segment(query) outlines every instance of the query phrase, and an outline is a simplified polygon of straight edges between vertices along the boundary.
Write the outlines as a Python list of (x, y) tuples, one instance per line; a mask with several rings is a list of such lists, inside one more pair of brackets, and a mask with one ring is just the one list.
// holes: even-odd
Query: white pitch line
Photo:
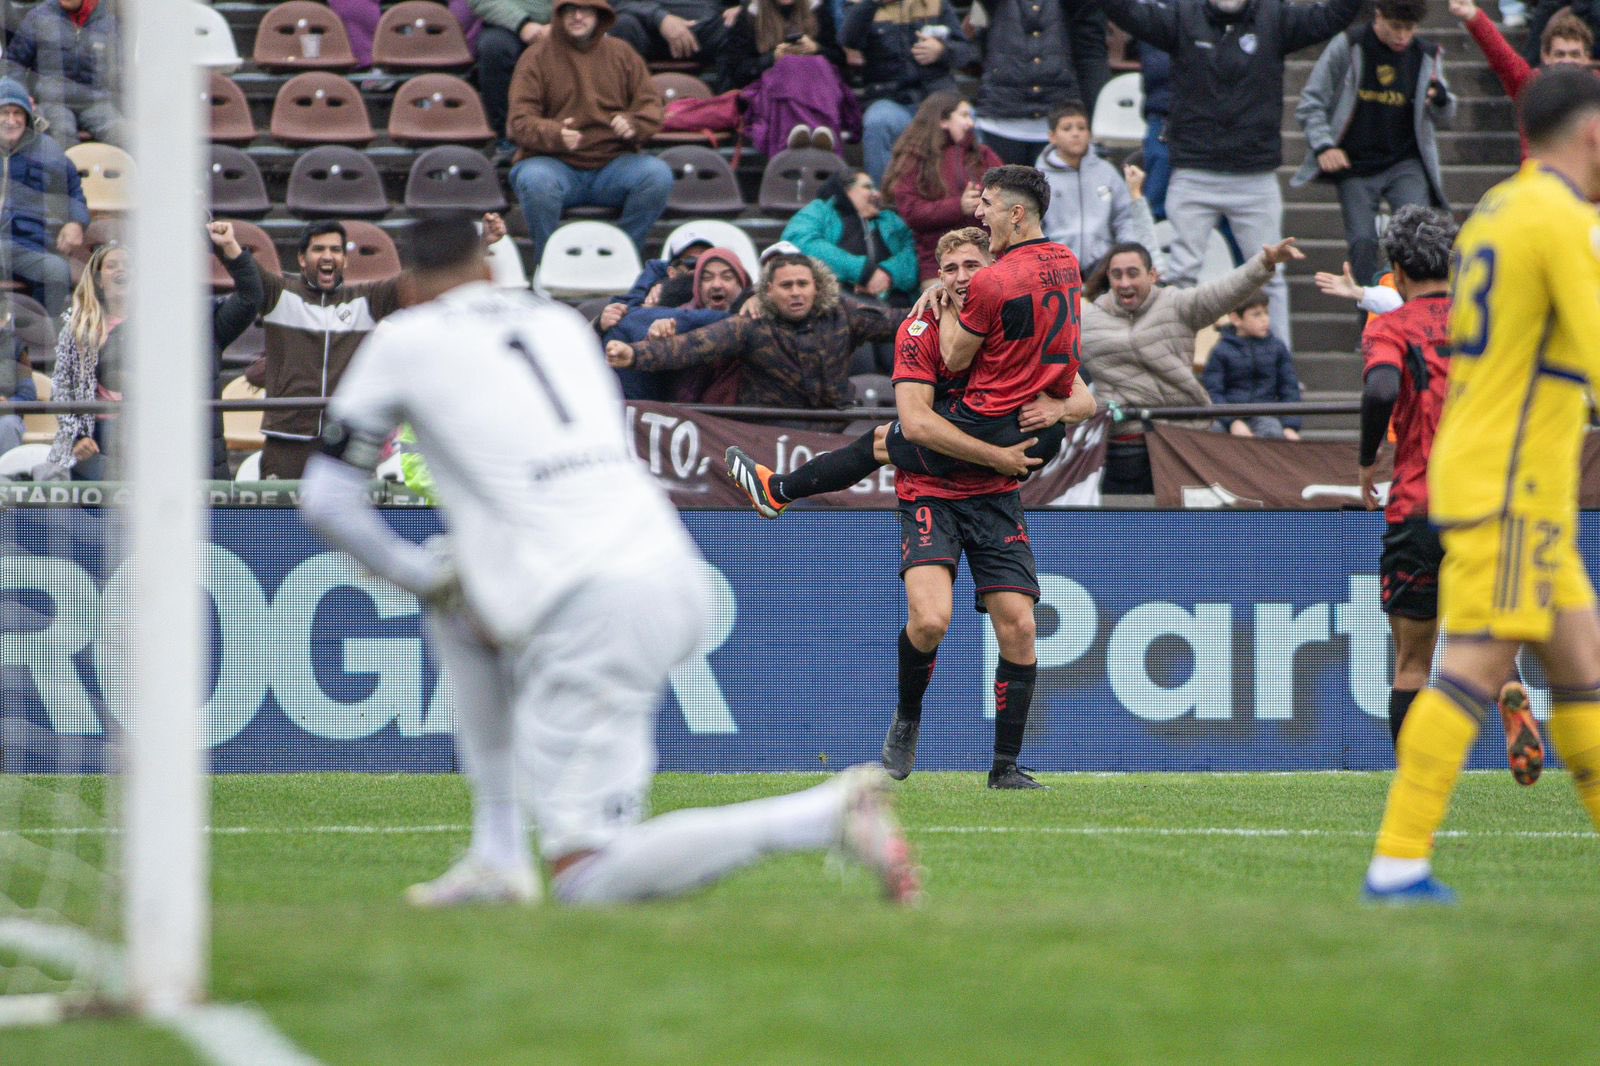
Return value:
[(184, 1010), (172, 1016), (158, 1020), (181, 1036), (205, 1059), (216, 1066), (320, 1066), (319, 1061), (299, 1049), (273, 1026), (268, 1018), (256, 1007), (236, 1004), (212, 1004)]
[[(1365, 838), (1373, 836), (1377, 829), (1347, 829), (1207, 826), (1197, 827), (1126, 826), (910, 826), (906, 827), (911, 835), (1026, 835), (1270, 838)], [(466, 833), (471, 829), (467, 824), (423, 824), (417, 825), (222, 826), (207, 829), (212, 836), (419, 835)], [(1600, 839), (1590, 830), (1442, 830), (1435, 836), (1447, 838), (1541, 839)], [(47, 836), (115, 835), (120, 829), (103, 827), (51, 827), (23, 830), (0, 830), (0, 836)]]

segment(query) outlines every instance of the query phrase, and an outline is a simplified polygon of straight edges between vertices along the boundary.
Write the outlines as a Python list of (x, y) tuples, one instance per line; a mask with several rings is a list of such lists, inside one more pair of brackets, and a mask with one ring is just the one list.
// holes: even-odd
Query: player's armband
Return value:
[(375, 471), (387, 436), (353, 426), (331, 417), (325, 417), (320, 446), (321, 453), (355, 468), (369, 473)]

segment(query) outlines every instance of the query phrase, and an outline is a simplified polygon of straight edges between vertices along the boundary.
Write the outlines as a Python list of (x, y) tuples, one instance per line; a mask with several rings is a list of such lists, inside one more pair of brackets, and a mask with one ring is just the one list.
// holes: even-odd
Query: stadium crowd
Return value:
[[(788, 220), (780, 240), (759, 257), (692, 213), (624, 295), (584, 305), (633, 398), (834, 408), (850, 403), (852, 375), (889, 373), (894, 326), (938, 273), (933, 251), (942, 233), (970, 224), (984, 171), (1005, 162), (1038, 167), (1052, 190), (1044, 235), (1073, 249), (1086, 277), (1083, 367), (1103, 403), (1137, 406), (1298, 400), (1284, 259), (1258, 254), (1284, 240), (1285, 60), (1302, 49), (1321, 49), (1307, 82), (1287, 99), (1307, 146), (1289, 186), (1320, 184), (1339, 205), (1353, 280), (1371, 286), (1385, 270), (1377, 245), (1387, 215), (1409, 203), (1450, 208), (1438, 136), (1461, 112), (1440, 44), (1419, 33), (1431, 0), (1380, 0), (1367, 18), (1359, 0), (1171, 0), (979, 0), (964, 9), (944, 0), (750, 0), (457, 0), (405, 6), (421, 38), (458, 41), (469, 63), (442, 57), (432, 68), (467, 75), (492, 135), (474, 142), (530, 251), (536, 284), (552, 239), (573, 216), (612, 221), (642, 257), (685, 172), (662, 158), (665, 145), (709, 142), (756, 154), (822, 168), (794, 202), (761, 209)], [(116, 335), (123, 321), (105, 278), (134, 268), (117, 246), (115, 198), (97, 204), (85, 189), (109, 171), (89, 149), (124, 145), (119, 0), (42, 0), (10, 7), (0, 94), (0, 152), (5, 155), (0, 260), (9, 309), (39, 305), (58, 339), (53, 353), (9, 334), (0, 399), (34, 395), (33, 367), (51, 365), (57, 397), (116, 396)], [(349, 281), (355, 239), (344, 225), (319, 218), (301, 233), (291, 271), (261, 270), (244, 226), (214, 240), (229, 319), (257, 318), (259, 362), (248, 376), (274, 397), (329, 396), (357, 343), (400, 300), (394, 281)], [(256, 66), (290, 73), (321, 69), (385, 93), (428, 60), (384, 67), (398, 7), (375, 0), (262, 5)], [(1447, 3), (1512, 99), (1545, 64), (1590, 63), (1600, 14), (1586, 4), (1502, 10), (1505, 32), (1470, 0)], [(111, 436), (92, 418), (60, 418), (42, 477), (98, 477)], [(1137, 64), (1143, 145), (1115, 164), (1096, 145), (1095, 120), (1117, 117), (1107, 82)], [(315, 433), (315, 412), (273, 412), (265, 427), (265, 475), (298, 477)], [(1113, 440), (1107, 491), (1150, 491), (1138, 422)], [(1217, 420), (1218, 431), (1295, 438), (1297, 421), (1290, 418)], [(1197, 288), (1218, 233), (1235, 262)], [(285, 18), (293, 54), (272, 64), (263, 44)], [(0, 420), (0, 446), (22, 439), (16, 418)], [(1204, 339), (1222, 315), (1220, 343)]]

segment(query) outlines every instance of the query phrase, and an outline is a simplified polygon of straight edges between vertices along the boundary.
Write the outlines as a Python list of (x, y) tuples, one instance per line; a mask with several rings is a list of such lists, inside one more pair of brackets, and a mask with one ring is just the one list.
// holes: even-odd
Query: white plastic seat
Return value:
[(567, 223), (556, 230), (546, 244), (534, 278), (534, 288), (557, 298), (622, 293), (630, 289), (642, 268), (638, 253), (632, 241), (624, 231), (609, 223), (585, 220)]
[(194, 62), (199, 66), (227, 73), (237, 70), (242, 63), (242, 57), (238, 54), (232, 31), (222, 13), (207, 4), (195, 3), (192, 7), (192, 22), (195, 39), (193, 45)]
[(528, 288), (528, 279), (514, 241), (508, 236), (489, 246), (487, 257), (494, 285), (501, 288), (524, 289)]
[(734, 224), (723, 220), (696, 219), (684, 223), (674, 229), (663, 244), (663, 249), (672, 247), (681, 232), (688, 229), (715, 241), (715, 246), (725, 248), (735, 252), (752, 281), (759, 278), (761, 268), (757, 249), (746, 231)]
[(1115, 76), (1102, 88), (1096, 100), (1092, 122), (1093, 137), (1097, 142), (1110, 145), (1142, 145), (1146, 129), (1142, 114), (1143, 97), (1140, 73), (1133, 72)]
[(262, 451), (255, 451), (246, 457), (241, 463), (236, 473), (234, 480), (240, 482), (261, 481), (261, 471)]
[(24, 443), (0, 455), (0, 479), (13, 480), (24, 477), (30, 478), (35, 467), (45, 462), (48, 458), (51, 445), (40, 443)]

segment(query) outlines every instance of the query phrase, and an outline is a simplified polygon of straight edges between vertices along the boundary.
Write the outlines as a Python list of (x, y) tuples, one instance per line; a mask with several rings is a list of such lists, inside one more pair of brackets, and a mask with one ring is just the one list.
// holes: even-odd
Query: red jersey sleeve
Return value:
[(939, 381), (942, 362), (939, 346), (939, 334), (937, 326), (926, 317), (903, 320), (897, 331), (895, 343), (895, 359), (892, 378), (893, 382), (914, 381), (933, 385)]
[(998, 321), (1003, 300), (1003, 272), (996, 266), (990, 266), (976, 273), (971, 280), (960, 317), (961, 326), (974, 335), (987, 338)]
[(1391, 328), (1388, 320), (1391, 316), (1380, 316), (1367, 325), (1362, 333), (1363, 376), (1377, 366), (1392, 366), (1398, 370), (1403, 368), (1407, 344), (1399, 332)]

